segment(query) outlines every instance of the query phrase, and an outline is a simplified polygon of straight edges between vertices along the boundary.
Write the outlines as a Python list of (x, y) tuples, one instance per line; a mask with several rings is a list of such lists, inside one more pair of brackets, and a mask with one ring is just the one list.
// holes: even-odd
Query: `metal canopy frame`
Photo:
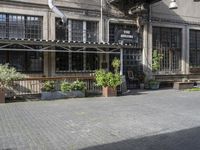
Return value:
[[(126, 48), (134, 48), (134, 45), (130, 44), (126, 44), (122, 45), (123, 44), (114, 43), (110, 44), (110, 43), (82, 42), (68, 41), (50, 40), (46, 40), (28, 39), (0, 39), (0, 50), (5, 51), (29, 51), (48, 52), (62, 52), (81, 53), (116, 53), (120, 54), (120, 50)], [(87, 50), (89, 49), (96, 49), (94, 50)]]

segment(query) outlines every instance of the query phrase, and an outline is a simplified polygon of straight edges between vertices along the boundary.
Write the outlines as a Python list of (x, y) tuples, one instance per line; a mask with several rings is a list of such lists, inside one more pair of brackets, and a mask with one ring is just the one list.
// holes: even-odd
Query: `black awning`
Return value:
[[(131, 44), (108, 43), (86, 42), (69, 41), (51, 40), (31, 39), (14, 39), (0, 38), (0, 51), (6, 50), (17, 51), (33, 51), (52, 52), (74, 52), (102, 53), (119, 53), (120, 48), (121, 49), (128, 48), (135, 48), (135, 46)], [(95, 51), (89, 50), (86, 49), (95, 49)]]

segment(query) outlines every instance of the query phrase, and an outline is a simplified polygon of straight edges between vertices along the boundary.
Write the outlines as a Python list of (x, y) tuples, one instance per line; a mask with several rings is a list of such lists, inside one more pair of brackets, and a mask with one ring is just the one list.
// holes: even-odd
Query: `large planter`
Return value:
[(5, 92), (4, 88), (0, 88), (0, 103), (5, 103)]
[(108, 87), (103, 87), (103, 89), (102, 93), (104, 97), (113, 97), (117, 96), (117, 89), (116, 88)]
[(78, 98), (85, 97), (85, 92), (83, 91), (74, 91), (64, 92), (66, 93), (59, 91), (55, 91), (51, 92), (42, 92), (41, 95), (41, 99), (44, 100), (52, 100), (59, 99), (74, 98)]
[(152, 90), (158, 90), (160, 87), (160, 83), (158, 82), (151, 82), (153, 83), (149, 83), (149, 88)]

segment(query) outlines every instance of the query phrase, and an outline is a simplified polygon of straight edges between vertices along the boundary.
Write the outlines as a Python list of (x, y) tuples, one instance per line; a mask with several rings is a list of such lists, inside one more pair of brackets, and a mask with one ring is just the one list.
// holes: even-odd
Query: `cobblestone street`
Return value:
[(113, 98), (90, 98), (76, 99), (49, 101), (13, 103), (0, 105), (0, 150), (27, 150), (31, 149), (36, 150), (76, 150), (80, 149), (87, 150), (169, 150), (196, 150), (200, 149), (200, 92), (187, 92), (171, 90), (162, 90), (156, 91), (139, 92), (132, 95)]

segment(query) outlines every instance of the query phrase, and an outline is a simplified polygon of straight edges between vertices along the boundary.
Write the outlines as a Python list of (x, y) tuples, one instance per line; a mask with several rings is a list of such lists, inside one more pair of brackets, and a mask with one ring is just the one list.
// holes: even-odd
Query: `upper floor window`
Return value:
[(60, 18), (56, 18), (56, 38), (58, 40), (78, 41), (83, 42), (83, 41), (92, 42), (97, 42), (98, 40), (98, 23), (94, 21), (90, 21), (74, 20), (69, 19), (67, 23), (67, 26), (65, 27), (58, 25), (58, 23), (60, 20)]
[(41, 39), (42, 37), (42, 17), (30, 16), (23, 15), (5, 14), (1, 13), (0, 16), (0, 37), (3, 38), (26, 38)]
[(72, 41), (83, 41), (83, 21), (76, 20), (72, 20), (72, 32), (71, 30), (72, 34)]
[(87, 27), (86, 32), (87, 36), (85, 37), (87, 37), (87, 41), (90, 42), (97, 42), (98, 40), (98, 32), (97, 28), (98, 30), (98, 26), (97, 22), (87, 21), (86, 24)]

